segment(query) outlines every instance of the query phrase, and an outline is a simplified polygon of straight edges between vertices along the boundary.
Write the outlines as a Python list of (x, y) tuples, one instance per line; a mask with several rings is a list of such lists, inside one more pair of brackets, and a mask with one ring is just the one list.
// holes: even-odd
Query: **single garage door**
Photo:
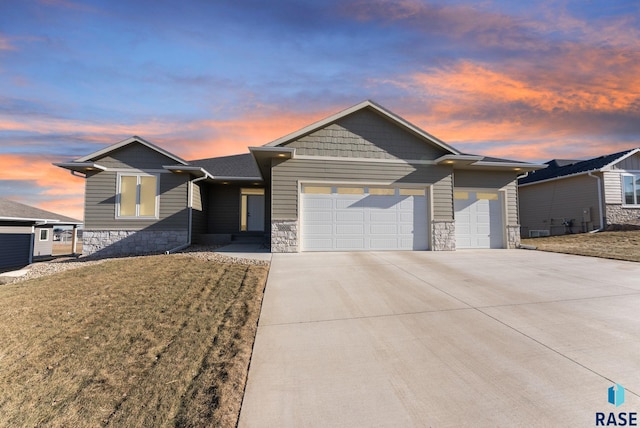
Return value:
[(12, 268), (16, 268), (25, 266), (29, 264), (31, 248), (31, 234), (21, 233), (2, 233), (0, 230), (0, 271)]
[(303, 251), (343, 251), (366, 250), (424, 250), (428, 248), (427, 217), (427, 197), (425, 188), (368, 186), (360, 185), (313, 185), (302, 185), (300, 198), (301, 204), (301, 240)]
[(455, 224), (456, 248), (504, 248), (503, 236), (504, 232), (502, 209), (502, 194), (498, 191), (471, 191), (455, 190), (454, 195)]

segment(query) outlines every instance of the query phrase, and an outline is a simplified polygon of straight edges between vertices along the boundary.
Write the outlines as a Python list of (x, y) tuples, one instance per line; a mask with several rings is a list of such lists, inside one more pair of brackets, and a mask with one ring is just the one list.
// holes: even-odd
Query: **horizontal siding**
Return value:
[(418, 183), (428, 185), (434, 184), (434, 206), (438, 207), (433, 219), (447, 218), (452, 219), (450, 168), (441, 166), (367, 162), (331, 161), (320, 161), (294, 159), (278, 163), (277, 161), (272, 168), (272, 191), (273, 195), (272, 218), (277, 220), (296, 219), (298, 215), (298, 181), (351, 182), (380, 182), (394, 184), (410, 183), (414, 184)]
[(289, 143), (287, 147), (296, 148), (299, 155), (385, 159), (426, 159), (433, 160), (447, 153), (443, 149), (420, 138), (409, 131), (381, 116), (373, 111), (364, 109), (342, 118), (326, 127), (304, 136), (293, 142)]
[[(600, 227), (597, 181), (587, 176), (579, 176), (519, 188), (520, 214), (520, 221), (524, 234), (527, 235), (529, 230), (549, 230), (551, 234), (565, 234), (565, 228), (562, 224), (563, 219), (574, 219), (574, 232), (588, 231)], [(583, 226), (583, 208), (589, 208), (591, 212), (591, 222)]]
[(107, 168), (130, 168), (143, 170), (154, 169), (160, 169), (165, 165), (176, 165), (176, 161), (157, 152), (141, 144), (130, 144), (120, 149), (113, 151), (106, 156), (95, 160), (96, 163)]
[(85, 202), (85, 229), (90, 230), (183, 230), (187, 228), (188, 221), (187, 198), (188, 179), (184, 175), (165, 173), (159, 174), (160, 182), (159, 220), (116, 220), (116, 190), (117, 172), (101, 172), (90, 176), (86, 179)]
[(621, 174), (616, 172), (603, 172), (603, 178), (605, 197), (605, 203), (610, 204), (622, 204), (622, 183)]

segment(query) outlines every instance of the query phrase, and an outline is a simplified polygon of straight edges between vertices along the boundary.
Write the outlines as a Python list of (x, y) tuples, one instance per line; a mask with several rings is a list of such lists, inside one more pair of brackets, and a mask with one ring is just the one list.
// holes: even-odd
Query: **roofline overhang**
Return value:
[(381, 115), (403, 127), (415, 135), (429, 141), (444, 150), (453, 154), (461, 154), (459, 151), (413, 124), (371, 100), (366, 100), (337, 113), (315, 122), (305, 127), (277, 139), (262, 147), (274, 147), (291, 141), (313, 132), (357, 111), (367, 108), (374, 110)]
[(282, 161), (295, 158), (296, 150), (295, 148), (283, 147), (262, 146), (258, 147), (249, 147), (249, 149), (263, 178), (262, 179), (268, 181), (271, 175), (271, 160), (282, 160)]
[(33, 222), (35, 226), (41, 225), (45, 225), (49, 224), (54, 225), (80, 225), (84, 223), (80, 221), (69, 221), (57, 219), (33, 218), (14, 217), (6, 216), (0, 216), (0, 221)]
[(73, 171), (83, 173), (85, 174), (92, 171), (106, 171), (107, 168), (94, 162), (85, 162), (74, 161), (70, 162), (53, 163), (52, 165)]
[(163, 168), (171, 172), (180, 174), (181, 173), (188, 173), (195, 176), (199, 178), (202, 177), (212, 177), (212, 175), (202, 167), (182, 165), (170, 165), (166, 166), (163, 166)]
[(448, 154), (438, 158), (434, 160), (435, 164), (440, 165), (453, 165), (451, 166), (470, 165), (484, 158), (483, 156), (473, 155)]
[(433, 161), (438, 165), (444, 165), (451, 166), (455, 169), (474, 169), (497, 170), (510, 170), (518, 172), (530, 172), (540, 169), (547, 168), (547, 164), (536, 164), (521, 162), (507, 161), (503, 162), (491, 161), (484, 161), (484, 156), (476, 155), (445, 155), (438, 158)]

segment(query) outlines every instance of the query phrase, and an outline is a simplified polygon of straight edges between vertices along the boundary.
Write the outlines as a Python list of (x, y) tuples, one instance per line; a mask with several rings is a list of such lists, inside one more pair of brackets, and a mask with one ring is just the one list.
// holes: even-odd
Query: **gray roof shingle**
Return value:
[(203, 168), (208, 172), (215, 177), (257, 178), (262, 176), (251, 154), (247, 153), (245, 154), (235, 155), (189, 161), (189, 164), (195, 166)]
[(82, 221), (41, 209), (20, 203), (4, 198), (0, 198), (0, 218), (10, 218), (36, 220), (58, 221), (59, 223), (82, 224)]

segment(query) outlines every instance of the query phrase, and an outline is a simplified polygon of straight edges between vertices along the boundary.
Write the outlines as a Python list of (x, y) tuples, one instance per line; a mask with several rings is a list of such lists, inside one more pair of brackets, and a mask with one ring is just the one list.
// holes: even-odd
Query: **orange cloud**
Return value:
[[(0, 180), (13, 180), (29, 182), (41, 189), (33, 199), (28, 193), (6, 196), (11, 199), (58, 213), (64, 215), (79, 219), (83, 218), (84, 179), (74, 178), (66, 171), (51, 164), (55, 160), (39, 155), (0, 155)], [(57, 206), (56, 210), (49, 209)]]

